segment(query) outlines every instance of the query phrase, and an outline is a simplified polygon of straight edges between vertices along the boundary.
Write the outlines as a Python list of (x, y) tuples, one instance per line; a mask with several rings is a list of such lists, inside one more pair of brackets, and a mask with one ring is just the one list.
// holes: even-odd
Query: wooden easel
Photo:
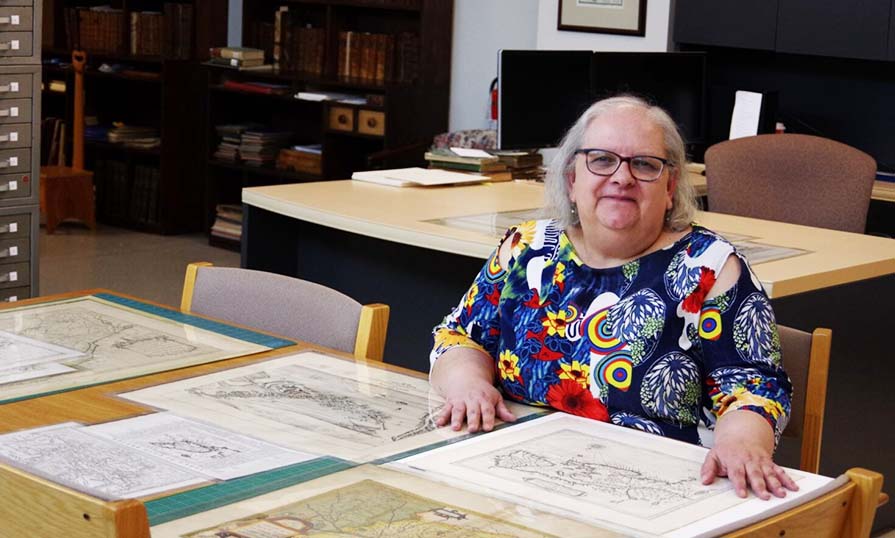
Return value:
[(58, 224), (64, 220), (72, 219), (82, 221), (92, 230), (96, 229), (93, 172), (84, 170), (84, 87), (83, 76), (87, 57), (86, 52), (75, 49), (72, 53), (72, 67), (75, 73), (73, 123), (73, 145), (72, 166), (42, 166), (40, 176), (40, 201), (41, 211), (46, 217), (46, 229), (48, 234), (52, 234)]

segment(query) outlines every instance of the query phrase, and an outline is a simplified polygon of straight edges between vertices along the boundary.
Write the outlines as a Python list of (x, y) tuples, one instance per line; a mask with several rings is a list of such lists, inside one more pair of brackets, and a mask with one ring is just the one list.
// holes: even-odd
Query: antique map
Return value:
[[(442, 399), (430, 394), (427, 380), (314, 352), (306, 352), (199, 377), (122, 394), (123, 398), (230, 428), (284, 447), (362, 462), (370, 461), (459, 436), (464, 433), (436, 428), (431, 418), (432, 412), (440, 408)], [(517, 405), (511, 408), (519, 417), (541, 412), (538, 408)]]
[(6, 378), (0, 378), (0, 401), (82, 386), (218, 360), (268, 350), (262, 346), (116, 304), (93, 296), (88, 296), (57, 302), (33, 305), (0, 312), (0, 331), (67, 349), (72, 353), (55, 361), (19, 367), (19, 372), (40, 368), (40, 373), (19, 375), (11, 370)]
[[(675, 537), (712, 535), (719, 527), (752, 515), (776, 509), (786, 504), (784, 500), (761, 501), (753, 497), (742, 499), (736, 496), (727, 480), (719, 478), (712, 485), (701, 485), (699, 471), (707, 449), (622, 427), (558, 413), (393, 462), (393, 466), (461, 487), (549, 510), (596, 525), (613, 525), (633, 532)], [(800, 485), (799, 493), (789, 493), (786, 500), (791, 502), (829, 485), (832, 479), (795, 471), (789, 472)]]
[(370, 466), (362, 466), (263, 496), (153, 527), (152, 538), (295, 538), (302, 536), (326, 538), (348, 537), (405, 538), (564, 538), (605, 538), (616, 534), (493, 499), (484, 498), (412, 476)]

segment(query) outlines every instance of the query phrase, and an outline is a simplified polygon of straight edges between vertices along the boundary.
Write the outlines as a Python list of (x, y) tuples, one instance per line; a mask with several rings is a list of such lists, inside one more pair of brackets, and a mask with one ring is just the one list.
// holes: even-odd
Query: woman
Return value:
[(504, 396), (698, 444), (696, 427), (704, 407), (716, 417), (715, 442), (702, 467), (703, 483), (711, 483), (715, 476), (728, 476), (740, 496), (747, 495), (747, 484), (760, 498), (781, 497), (797, 486), (771, 459), (776, 441), (787, 420), (791, 387), (780, 361), (779, 341), (770, 303), (746, 262), (724, 238), (690, 223), (695, 210), (694, 194), (683, 173), (685, 150), (675, 123), (664, 111), (634, 97), (624, 96), (598, 101), (587, 110), (565, 136), (547, 180), (547, 210), (556, 218), (523, 223), (510, 230), (456, 309), (435, 330), (430, 383), (447, 401), (436, 420), (459, 430), (465, 420), (470, 432), (493, 429), (494, 420), (514, 421), (494, 383), (497, 379)]

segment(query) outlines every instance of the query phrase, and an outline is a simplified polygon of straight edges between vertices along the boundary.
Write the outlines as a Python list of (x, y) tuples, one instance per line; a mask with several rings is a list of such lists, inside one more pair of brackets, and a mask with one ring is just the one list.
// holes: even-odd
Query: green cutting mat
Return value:
[(227, 481), (145, 502), (150, 525), (157, 525), (247, 499), (304, 482), (356, 466), (356, 464), (336, 458), (322, 457), (313, 460), (240, 478)]

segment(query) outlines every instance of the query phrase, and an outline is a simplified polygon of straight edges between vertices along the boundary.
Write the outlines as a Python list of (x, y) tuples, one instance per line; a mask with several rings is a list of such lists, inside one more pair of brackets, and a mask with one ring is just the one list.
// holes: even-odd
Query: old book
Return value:
[(258, 48), (242, 47), (214, 47), (209, 50), (211, 57), (242, 60), (264, 60), (264, 51)]

